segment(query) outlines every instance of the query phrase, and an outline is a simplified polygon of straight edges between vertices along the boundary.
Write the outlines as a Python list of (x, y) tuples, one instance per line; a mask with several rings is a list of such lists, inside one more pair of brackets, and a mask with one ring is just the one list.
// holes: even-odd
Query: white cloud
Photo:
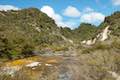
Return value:
[(70, 19), (69, 17), (69, 20), (65, 21), (63, 16), (59, 15), (61, 14), (56, 13), (54, 9), (50, 6), (45, 5), (45, 7), (44, 5), (41, 9), (41, 11), (45, 13), (50, 17), (55, 20), (55, 23), (59, 26), (72, 28), (72, 29), (78, 26), (79, 24), (79, 23), (83, 22), (90, 23), (97, 25), (101, 23), (104, 19), (105, 17), (102, 13), (96, 12), (91, 8), (89, 7), (85, 8), (85, 10), (83, 10), (82, 14), (81, 12), (81, 17), (80, 15), (77, 19), (75, 18)]
[(112, 0), (113, 5), (118, 6), (120, 5), (120, 0)]
[(58, 23), (63, 20), (62, 19), (62, 18), (59, 14), (55, 13), (54, 9), (52, 7), (45, 5), (47, 6), (43, 6), (41, 9), (42, 12), (46, 13), (49, 17), (53, 18), (56, 22), (57, 23)]
[(0, 5), (0, 11), (4, 11), (11, 10), (19, 10), (19, 8), (12, 5)]
[(89, 7), (87, 7), (83, 10), (82, 14), (80, 18), (80, 22), (90, 23), (95, 25), (99, 25), (103, 20), (104, 22), (105, 15), (99, 12), (97, 12), (93, 9)]
[(80, 17), (80, 13), (81, 14), (79, 10), (76, 8), (72, 6), (68, 6), (64, 11), (63, 13), (65, 16), (72, 17)]
[(50, 17), (55, 20), (56, 24), (59, 26), (66, 27), (70, 27), (71, 28), (76, 25), (75, 23), (70, 20), (68, 21), (64, 21), (62, 16), (56, 13), (52, 7), (45, 5), (47, 6), (43, 6), (40, 10), (45, 13)]
[(86, 13), (81, 16), (81, 22), (91, 23), (97, 25), (101, 23), (103, 20), (104, 22), (105, 15), (101, 14), (103, 13), (95, 12), (94, 11), (92, 12)]
[(93, 12), (95, 10), (91, 9), (93, 8), (87, 7), (82, 11), (85, 12)]

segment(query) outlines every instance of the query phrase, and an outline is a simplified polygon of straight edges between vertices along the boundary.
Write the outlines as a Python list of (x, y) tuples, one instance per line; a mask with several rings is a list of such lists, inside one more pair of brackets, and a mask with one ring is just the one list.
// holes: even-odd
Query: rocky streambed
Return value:
[[(98, 63), (95, 62), (100, 59), (97, 57), (91, 58), (89, 54), (84, 54), (80, 56), (81, 57), (71, 55), (67, 56), (62, 55), (46, 56), (36, 56), (23, 59), (16, 60), (7, 62), (1, 64), (0, 71), (0, 80), (115, 80), (119, 78), (119, 74), (110, 70), (108, 65), (108, 67), (101, 65), (101, 63), (103, 64), (102, 58), (101, 61)], [(111, 75), (112, 73), (112, 77)]]
[(76, 57), (69, 56), (63, 57), (65, 56), (48, 56), (50, 57), (44, 56), (36, 56), (32, 57), (24, 59), (16, 60), (3, 63), (0, 69), (0, 74), (3, 75), (8, 75), (13, 76), (11, 77), (17, 76), (16, 79), (17, 80), (18, 77), (18, 80), (24, 80), (24, 78), (22, 79), (21, 77), (29, 77), (30, 79), (37, 80), (74, 80), (79, 79), (80, 75), (79, 77), (79, 63)]

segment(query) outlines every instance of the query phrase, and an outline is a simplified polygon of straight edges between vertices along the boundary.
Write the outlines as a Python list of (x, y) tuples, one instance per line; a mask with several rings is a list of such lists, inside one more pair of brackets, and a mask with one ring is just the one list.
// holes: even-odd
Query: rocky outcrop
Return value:
[(87, 45), (92, 45), (96, 43), (96, 41), (101, 41), (101, 42), (106, 40), (107, 39), (108, 39), (110, 33), (109, 28), (111, 26), (107, 26), (104, 30), (103, 28), (103, 31), (96, 36), (95, 38), (87, 40), (82, 41), (81, 43)]
[(95, 43), (97, 39), (95, 38), (92, 40), (93, 39), (89, 40), (85, 40), (80, 43), (84, 44), (89, 45), (95, 44)]
[(41, 65), (40, 62), (33, 62), (31, 63), (26, 65), (26, 67), (35, 67)]
[(112, 75), (112, 77), (116, 79), (116, 80), (120, 80), (120, 74), (119, 76), (116, 72), (110, 71), (107, 72)]
[(40, 28), (38, 27), (34, 28), (39, 32), (41, 32)]
[(109, 29), (110, 26), (108, 26), (102, 31), (104, 32), (102, 32), (100, 37), (101, 37), (100, 41), (106, 41), (104, 40), (108, 39)]

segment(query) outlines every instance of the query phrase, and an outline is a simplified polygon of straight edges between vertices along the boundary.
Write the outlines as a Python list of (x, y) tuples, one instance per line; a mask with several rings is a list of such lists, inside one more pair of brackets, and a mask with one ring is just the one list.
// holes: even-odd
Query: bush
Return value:
[(90, 53), (98, 50), (104, 50), (102, 51), (107, 50), (108, 50), (112, 48), (111, 45), (99, 43), (96, 44), (88, 48), (83, 49), (82, 54)]
[(31, 56), (35, 54), (33, 54), (34, 48), (35, 47), (29, 44), (27, 44), (25, 45), (24, 46), (22, 50), (22, 55), (25, 57)]

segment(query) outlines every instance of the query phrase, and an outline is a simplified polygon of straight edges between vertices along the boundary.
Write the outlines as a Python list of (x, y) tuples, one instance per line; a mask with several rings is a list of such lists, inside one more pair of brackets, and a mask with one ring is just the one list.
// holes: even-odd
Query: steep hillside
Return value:
[(71, 29), (67, 27), (63, 28), (60, 28), (61, 34), (65, 36), (67, 38), (73, 40), (73, 42), (78, 44), (79, 43), (83, 40), (86, 39), (90, 39), (95, 36), (96, 30), (97, 32), (97, 27), (93, 25), (86, 23), (82, 23), (82, 25), (81, 23), (79, 27), (72, 30)]
[(96, 31), (97, 31), (97, 27), (93, 25), (86, 23), (82, 23), (79, 27), (74, 30), (75, 34), (78, 36), (76, 37), (80, 37), (80, 40), (89, 39), (90, 39), (94, 36)]
[(104, 22), (99, 26), (101, 30), (102, 29), (104, 28), (108, 25), (110, 25), (109, 31), (110, 30), (112, 35), (117, 36), (119, 36), (120, 38), (120, 12), (118, 12), (120, 11), (116, 12), (110, 16), (106, 17)]
[(99, 28), (95, 31), (93, 38), (89, 39), (85, 39), (81, 42), (88, 45), (91, 45), (97, 42), (99, 42), (97, 43), (105, 41), (105, 43), (109, 43), (109, 44), (114, 41), (117, 40), (119, 40), (120, 36), (120, 12), (116, 12), (110, 16), (106, 17), (103, 23), (99, 24), (101, 25), (97, 27)]
[[(110, 16), (106, 17), (104, 22), (99, 26), (97, 27), (93, 25), (87, 23), (83, 23), (77, 28), (73, 30), (69, 28), (58, 27), (55, 23), (53, 19), (52, 19), (42, 12), (35, 8), (28, 8), (30, 9), (25, 9), (17, 11), (0, 11), (0, 80), (22, 80), (20, 79), (27, 80), (81, 80), (119, 80), (120, 78), (120, 23), (120, 12), (116, 12)], [(12, 59), (18, 59), (20, 60), (8, 60), (8, 62), (1, 61), (7, 58)], [(47, 53), (46, 55), (42, 56), (38, 56), (40, 54), (45, 54), (43, 53)], [(29, 56), (31, 56), (35, 54), (36, 56), (31, 57)], [(30, 58), (26, 58), (24, 57), (28, 57)], [(23, 58), (25, 59), (19, 59)]]
[(50, 45), (55, 45), (56, 43), (59, 47), (59, 44), (64, 43), (64, 39), (60, 36), (58, 35), (60, 34), (59, 29), (55, 23), (53, 19), (52, 19), (45, 14), (43, 13), (39, 10), (35, 8), (28, 8), (30, 9), (25, 9), (16, 11), (10, 10), (12, 11), (0, 11), (0, 53), (1, 51), (0, 56), (6, 56), (10, 58), (11, 58), (11, 54), (13, 56), (15, 56), (22, 53), (26, 55), (30, 55), (26, 53), (32, 53), (31, 51), (35, 50), (39, 50)]
[(109, 41), (119, 40), (120, 36), (120, 12), (116, 12), (114, 13), (110, 16), (106, 17), (103, 23), (100, 25), (98, 30), (97, 33), (102, 32), (100, 31), (104, 30), (108, 28), (108, 30), (106, 32), (106, 37), (107, 35), (106, 40)]
[[(119, 80), (120, 78), (120, 63), (119, 65), (120, 59), (120, 34), (119, 36), (120, 32), (120, 12), (116, 12), (110, 16), (106, 17), (104, 22), (99, 26), (95, 34), (97, 34), (92, 38), (94, 39), (85, 40), (81, 43), (83, 44), (84, 42), (84, 45), (82, 49), (80, 46), (79, 50), (80, 50), (79, 54), (80, 54), (81, 61), (83, 61), (85, 65), (86, 66), (83, 66), (87, 68), (83, 69), (84, 70), (88, 69), (87, 75), (91, 75), (92, 77), (87, 78), (86, 80)], [(88, 79), (91, 78), (93, 79)], [(85, 60), (82, 60), (83, 59)]]
[(46, 50), (50, 51), (51, 50), (55, 51), (68, 50), (69, 47), (67, 46), (70, 46), (75, 47), (73, 45), (75, 44), (80, 45), (81, 41), (85, 44), (92, 44), (98, 41), (103, 41), (111, 37), (112, 39), (117, 40), (119, 39), (120, 35), (120, 12), (116, 12), (112, 15), (105, 18), (105, 21), (98, 27), (95, 26), (87, 23), (83, 23), (77, 28), (73, 30), (69, 29), (71, 28), (64, 27), (66, 28), (59, 27), (56, 25), (54, 20), (49, 17), (44, 13), (42, 13), (39, 9), (33, 8), (28, 8), (30, 9), (25, 9), (14, 11), (15, 10), (5, 11), (0, 11), (0, 57), (7, 57), (10, 59), (14, 58), (12, 57), (17, 57), (17, 58), (21, 57), (25, 56), (24, 57), (33, 55), (33, 53), (35, 53), (45, 49)]

